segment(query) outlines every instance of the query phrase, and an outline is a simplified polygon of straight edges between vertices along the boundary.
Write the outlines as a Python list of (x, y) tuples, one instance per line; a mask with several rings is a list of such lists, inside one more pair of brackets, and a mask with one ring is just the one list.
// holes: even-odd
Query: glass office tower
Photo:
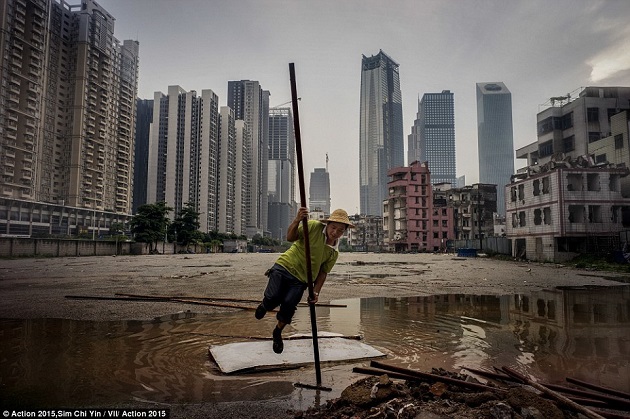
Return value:
[(424, 162), (428, 161), (431, 174), (431, 184), (448, 183), (456, 186), (456, 172), (455, 136), (454, 119), (454, 95), (448, 90), (444, 90), (440, 93), (425, 93), (418, 105), (417, 117), (408, 140), (408, 166), (414, 161)]
[(514, 154), (511, 94), (503, 82), (477, 83), (476, 87), (478, 126), (478, 144), (479, 178), (480, 183), (497, 185), (497, 212), (501, 215), (505, 216), (505, 185), (509, 183), (511, 176), (514, 172)]
[(402, 102), (399, 78), (399, 65), (381, 50), (377, 55), (369, 57), (363, 56), (361, 78), (360, 111), (360, 210), (363, 215), (382, 215), (383, 200), (387, 198), (387, 184), (388, 180), (387, 171), (392, 168), (404, 166), (404, 144), (402, 112)]

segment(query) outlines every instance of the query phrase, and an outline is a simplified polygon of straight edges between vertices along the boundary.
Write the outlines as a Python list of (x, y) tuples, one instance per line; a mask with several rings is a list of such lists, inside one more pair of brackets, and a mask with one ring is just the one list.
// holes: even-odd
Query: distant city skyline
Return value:
[[(298, 92), (305, 172), (323, 166), (328, 152), (332, 207), (344, 207), (354, 214), (359, 207), (358, 114), (361, 55), (385, 51), (401, 65), (404, 136), (409, 135), (417, 110), (417, 99), (422, 93), (447, 89), (455, 94), (457, 153), (457, 177), (465, 175), (468, 185), (478, 182), (476, 98), (474, 84), (488, 80), (502, 80), (513, 93), (514, 144), (517, 149), (536, 140), (536, 115), (551, 96), (561, 96), (587, 85), (628, 85), (630, 76), (630, 8), (626, 0), (488, 1), (465, 0), (454, 2), (435, 0), (386, 2), (375, 0), (297, 2), (245, 0), (230, 2), (143, 0), (99, 0), (100, 4), (116, 18), (116, 38), (137, 39), (140, 44), (139, 98), (151, 99), (153, 92), (176, 83), (187, 89), (210, 88), (216, 92), (222, 105), (227, 104), (227, 80), (256, 79), (271, 92), (270, 107), (291, 100), (288, 63), (295, 62)], [(515, 167), (526, 164), (520, 159)]]
[[(271, 0), (260, 1), (242, 0), (230, 2), (143, 0), (99, 0), (99, 4), (115, 18), (115, 37), (139, 40), (140, 74), (138, 81), (138, 97), (151, 100), (154, 92), (174, 84), (181, 85), (184, 89), (209, 88), (217, 93), (220, 105), (227, 105), (227, 81), (244, 79), (257, 80), (271, 92), (270, 107), (290, 100), (288, 62), (295, 62), (300, 105), (300, 116), (304, 155), (305, 172), (324, 165), (325, 153), (330, 154), (331, 204), (355, 214), (359, 205), (358, 134), (359, 70), (362, 54), (370, 54), (382, 49), (397, 60), (403, 69), (401, 77), (404, 135), (409, 135), (417, 109), (417, 97), (423, 92), (448, 89), (455, 94), (457, 153), (457, 177), (465, 175), (468, 185), (478, 181), (475, 83), (487, 80), (503, 80), (513, 93), (514, 145), (518, 149), (536, 140), (536, 115), (551, 96), (561, 96), (587, 85), (629, 85), (630, 72), (630, 8), (625, 0), (493, 1), (402, 1), (394, 3), (368, 0), (328, 1), (293, 3)], [(518, 160), (515, 168), (522, 167), (526, 162)]]

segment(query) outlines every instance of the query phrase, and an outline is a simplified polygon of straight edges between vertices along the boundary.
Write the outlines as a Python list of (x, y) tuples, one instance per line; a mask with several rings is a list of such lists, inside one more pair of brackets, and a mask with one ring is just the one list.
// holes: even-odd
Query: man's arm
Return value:
[(296, 241), (299, 238), (298, 229), (300, 223), (303, 219), (308, 217), (308, 209), (304, 207), (300, 207), (296, 215), (296, 216), (287, 229), (286, 240), (292, 242)]
[(308, 298), (308, 302), (314, 304), (318, 302), (318, 297), (321, 290), (325, 282), (327, 277), (327, 273), (323, 271), (320, 271), (317, 277), (314, 282), (313, 287), (313, 293), (314, 291), (313, 299)]

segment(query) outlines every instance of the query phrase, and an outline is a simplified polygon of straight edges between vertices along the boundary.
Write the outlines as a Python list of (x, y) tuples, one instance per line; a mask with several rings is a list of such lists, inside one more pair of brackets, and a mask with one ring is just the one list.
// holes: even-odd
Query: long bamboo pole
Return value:
[[(296, 155), (298, 170), (299, 187), (300, 191), (301, 207), (307, 207), (306, 199), (304, 173), (302, 155), (302, 149), (298, 105), (298, 98), (294, 63), (289, 63), (290, 81), (291, 87), (294, 130), (296, 146)], [(305, 253), (307, 272), (307, 282), (309, 299), (314, 299), (313, 275), (310, 254), (310, 245), (308, 233), (308, 220), (303, 218), (302, 222), (305, 247)], [(317, 335), (315, 304), (309, 304), (311, 321), (316, 379), (317, 386), (320, 386), (322, 381), (321, 377), (320, 360)]]

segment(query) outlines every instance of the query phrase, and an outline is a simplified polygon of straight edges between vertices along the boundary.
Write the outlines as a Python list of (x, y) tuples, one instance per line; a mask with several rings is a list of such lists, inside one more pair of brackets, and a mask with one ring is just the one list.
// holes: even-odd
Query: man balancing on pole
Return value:
[[(269, 279), (262, 302), (256, 310), (255, 315), (256, 319), (262, 319), (267, 312), (281, 306), (276, 316), (277, 324), (273, 331), (273, 351), (279, 354), (283, 352), (282, 329), (290, 323), (308, 283), (306, 261), (306, 256), (302, 220), (308, 217), (308, 208), (301, 207), (292, 223), (288, 227), (286, 239), (294, 244), (279, 257), (271, 269), (265, 272)], [(336, 209), (329, 218), (321, 221), (313, 220), (308, 220), (308, 233), (312, 273), (317, 276), (313, 284), (314, 298), (309, 300), (310, 305), (317, 303), (319, 294), (328, 274), (332, 269), (338, 258), (338, 248), (339, 240), (348, 228), (355, 228), (349, 220), (347, 212), (342, 209)]]

